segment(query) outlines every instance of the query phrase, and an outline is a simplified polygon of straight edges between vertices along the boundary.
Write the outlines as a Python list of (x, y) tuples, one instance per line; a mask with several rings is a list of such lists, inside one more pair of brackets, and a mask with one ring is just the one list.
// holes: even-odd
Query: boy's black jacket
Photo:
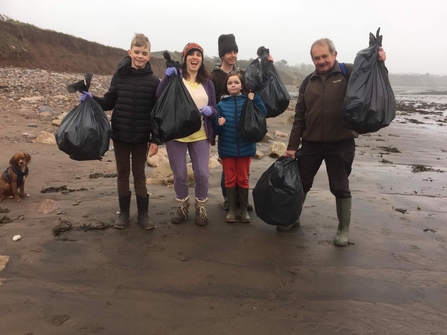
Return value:
[[(123, 143), (134, 144), (146, 143), (151, 141), (150, 114), (157, 100), (156, 91), (160, 81), (153, 73), (149, 61), (143, 69), (136, 69), (131, 67), (131, 58), (127, 55), (118, 65), (115, 73), (112, 78), (109, 90), (102, 98), (94, 97), (104, 110), (113, 110), (112, 117), (112, 139)], [(157, 143), (157, 139), (152, 139), (153, 142)]]

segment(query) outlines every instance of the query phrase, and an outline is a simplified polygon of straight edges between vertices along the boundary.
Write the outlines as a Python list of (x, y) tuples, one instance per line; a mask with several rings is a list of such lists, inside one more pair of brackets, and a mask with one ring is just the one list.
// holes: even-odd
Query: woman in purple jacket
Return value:
[[(166, 147), (171, 168), (174, 175), (174, 182), (175, 198), (179, 205), (175, 216), (170, 221), (175, 224), (181, 223), (188, 220), (189, 204), (189, 193), (187, 179), (187, 161), (186, 154), (188, 150), (194, 172), (195, 186), (195, 225), (204, 226), (208, 224), (208, 220), (205, 207), (208, 197), (209, 158), (210, 146), (215, 144), (215, 137), (213, 127), (213, 121), (217, 115), (215, 90), (208, 71), (203, 62), (203, 48), (196, 43), (188, 43), (184, 48), (182, 56), (183, 62), (181, 68), (183, 81), (193, 100), (202, 115), (203, 122), (201, 129), (189, 136), (166, 142)], [(170, 67), (166, 69), (165, 75), (157, 90), (158, 98), (165, 88), (170, 76), (177, 74), (176, 68)]]

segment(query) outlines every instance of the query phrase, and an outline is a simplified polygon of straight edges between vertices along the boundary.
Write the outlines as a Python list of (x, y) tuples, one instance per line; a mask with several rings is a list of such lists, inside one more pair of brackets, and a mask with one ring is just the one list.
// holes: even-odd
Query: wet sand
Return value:
[[(5, 166), (14, 152), (26, 149), (33, 157), (27, 182), (28, 198), (19, 203), (8, 199), (0, 204), (12, 222), (0, 224), (0, 334), (247, 334), (445, 334), (447, 326), (447, 237), (446, 218), (447, 178), (447, 129), (438, 116), (417, 114), (410, 116), (425, 124), (408, 122), (409, 116), (400, 114), (389, 127), (358, 139), (351, 183), (353, 207), (349, 246), (342, 248), (335, 247), (332, 242), (337, 226), (334, 197), (329, 192), (323, 165), (304, 205), (300, 227), (289, 232), (278, 232), (251, 213), (251, 224), (227, 224), (224, 220), (226, 212), (220, 209), (220, 167), (210, 171), (210, 198), (207, 208), (210, 224), (205, 227), (195, 227), (192, 214), (188, 223), (173, 226), (169, 220), (175, 209), (173, 188), (149, 185), (151, 219), (157, 225), (154, 231), (142, 231), (136, 224), (136, 203), (132, 198), (131, 213), (132, 225), (126, 229), (75, 229), (90, 224), (90, 228), (109, 224), (115, 220), (117, 211), (116, 178), (89, 178), (90, 173), (115, 173), (114, 155), (110, 151), (102, 162), (75, 162), (55, 146), (36, 143), (1, 143), (0, 160)], [(267, 156), (252, 163), (251, 188), (275, 159)], [(276, 119), (269, 119), (269, 132), (291, 130), (284, 120), (292, 113), (288, 111)], [(54, 200), (61, 207), (52, 213), (39, 213), (37, 207), (46, 199)], [(71, 223), (74, 228), (55, 237), (52, 230), (60, 223)], [(40, 193), (43, 188), (64, 186), (74, 192)], [(433, 171), (411, 172), (414, 165), (425, 166)], [(258, 144), (258, 150), (267, 154), (269, 143)], [(4, 127), (1, 131), (17, 134), (20, 128)], [(11, 237), (18, 234), (23, 237), (15, 243)]]

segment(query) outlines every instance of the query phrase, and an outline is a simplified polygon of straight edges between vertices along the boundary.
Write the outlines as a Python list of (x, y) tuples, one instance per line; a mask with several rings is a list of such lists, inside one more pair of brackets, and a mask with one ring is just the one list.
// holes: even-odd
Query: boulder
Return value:
[(270, 146), (269, 151), (269, 156), (273, 158), (278, 158), (283, 155), (286, 151), (287, 147), (286, 146), (283, 142), (275, 142)]
[(32, 142), (36, 143), (40, 143), (49, 144), (53, 145), (56, 144), (56, 140), (54, 135), (55, 134), (43, 131), (42, 131), (40, 135)]
[(150, 167), (158, 167), (163, 163), (169, 162), (168, 160), (166, 148), (163, 146), (159, 146), (158, 153), (155, 155), (151, 157), (148, 156), (147, 158), (147, 162)]
[(40, 213), (47, 214), (51, 213), (58, 209), (60, 206), (60, 204), (55, 201), (51, 199), (45, 199), (39, 203), (37, 207), (37, 211)]
[(274, 134), (275, 137), (285, 138), (288, 137), (288, 134), (285, 133), (278, 130), (276, 130)]
[(265, 157), (265, 154), (258, 150), (257, 150), (254, 156), (252, 157), (255, 159), (261, 159)]

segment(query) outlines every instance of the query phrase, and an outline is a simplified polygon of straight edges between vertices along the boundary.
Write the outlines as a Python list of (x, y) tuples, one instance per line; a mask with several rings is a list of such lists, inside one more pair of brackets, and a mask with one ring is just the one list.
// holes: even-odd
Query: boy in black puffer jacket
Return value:
[(149, 156), (155, 155), (158, 151), (159, 140), (151, 135), (150, 114), (157, 100), (156, 91), (160, 81), (153, 73), (149, 62), (151, 45), (149, 40), (144, 34), (135, 34), (128, 55), (118, 64), (117, 69), (112, 78), (109, 89), (102, 98), (93, 96), (88, 92), (83, 93), (80, 100), (85, 100), (87, 96), (93, 97), (105, 111), (114, 109), (111, 121), (112, 133), (111, 137), (113, 141), (117, 170), (117, 183), (120, 212), (119, 216), (114, 225), (115, 228), (124, 228), (129, 225), (129, 218), (131, 194), (129, 184), (130, 168), (131, 170), (130, 158), (132, 158), (132, 171), (138, 211), (137, 223), (144, 229), (153, 229), (154, 225), (149, 222), (148, 214), (149, 196), (147, 192), (145, 170), (149, 144)]

